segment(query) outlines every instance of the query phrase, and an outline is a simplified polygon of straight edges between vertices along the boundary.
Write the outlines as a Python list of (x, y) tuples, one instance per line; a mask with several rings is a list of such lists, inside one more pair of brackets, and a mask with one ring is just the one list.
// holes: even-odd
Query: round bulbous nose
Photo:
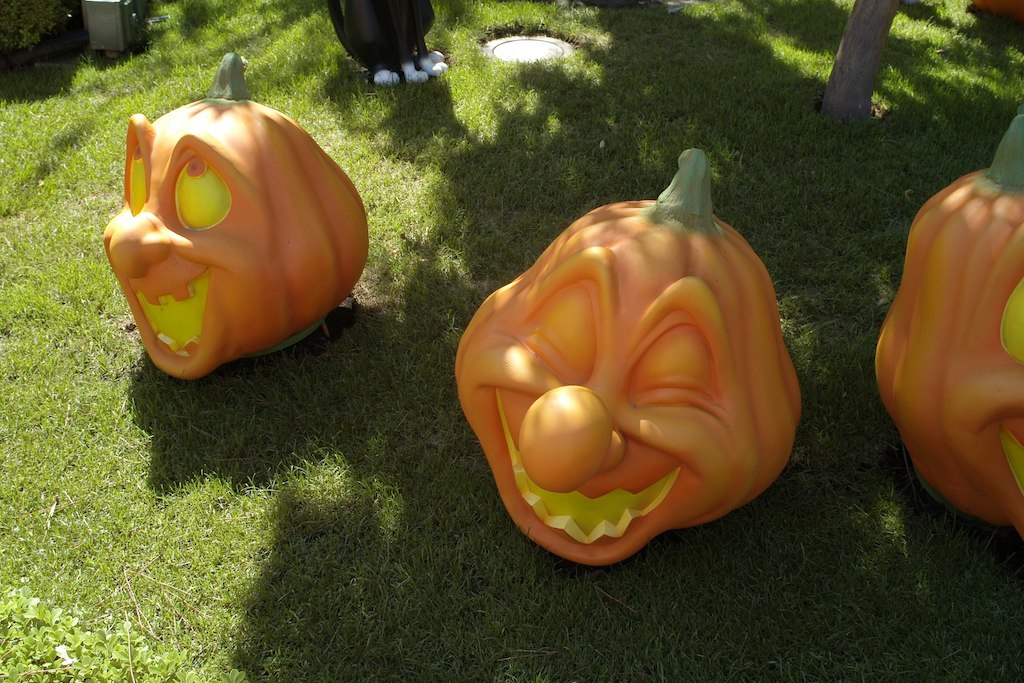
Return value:
[(171, 253), (171, 242), (164, 232), (164, 226), (157, 216), (149, 212), (144, 212), (134, 216), (127, 209), (113, 219), (106, 229), (108, 257), (115, 272), (130, 278), (143, 278), (151, 268), (167, 259)]
[(530, 478), (542, 488), (556, 492), (567, 492), (579, 489), (600, 471), (612, 467), (621, 461), (624, 449), (623, 437), (615, 430), (611, 415), (602, 399), (594, 392), (584, 386), (568, 385), (551, 390), (537, 399), (527, 411), (520, 429), (518, 446), (523, 466)]

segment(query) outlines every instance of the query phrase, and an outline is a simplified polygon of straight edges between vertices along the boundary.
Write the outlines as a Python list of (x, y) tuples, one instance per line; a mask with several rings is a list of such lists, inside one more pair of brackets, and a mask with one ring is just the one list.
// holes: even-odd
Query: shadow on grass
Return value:
[(81, 60), (71, 62), (59, 63), (50, 63), (36, 67), (27, 66), (8, 73), (0, 73), (0, 100), (10, 102), (29, 102), (48, 99), (67, 89), (73, 81)]
[(324, 320), (329, 336), (319, 329), (293, 346), (273, 354), (241, 359), (225, 364), (206, 377), (186, 382), (167, 376), (146, 358), (141, 359), (132, 384), (132, 405), (136, 422), (150, 437), (150, 486), (159, 493), (170, 493), (198, 477), (218, 477), (227, 480), (237, 489), (266, 486), (292, 465), (314, 459), (336, 429), (357, 430), (358, 426), (336, 417), (340, 413), (351, 414), (344, 397), (328, 395), (327, 388), (333, 385), (324, 380), (327, 366), (341, 357), (350, 358), (356, 351), (345, 347), (347, 330), (357, 319), (365, 319), (364, 325), (371, 325), (376, 312), (356, 306), (357, 314), (350, 308), (339, 308)]
[[(205, 0), (180, 0), (179, 28), (185, 40), (193, 40), (203, 36), (204, 45), (208, 38), (207, 33), (214, 32), (218, 34), (222, 52), (238, 51), (258, 37), (273, 36), (312, 15), (320, 16), (324, 21), (328, 21), (326, 5), (322, 0), (296, 0), (288, 2), (278, 2), (270, 0), (261, 0), (223, 4), (215, 6)], [(254, 34), (253, 26), (258, 19), (259, 36)], [(225, 26), (230, 26), (230, 30), (225, 30)]]
[(924, 518), (930, 523), (941, 524), (954, 533), (961, 533), (991, 556), (1020, 584), (1024, 584), (1024, 541), (1013, 527), (997, 527), (966, 516), (934, 498), (923, 486), (902, 443), (898, 443), (887, 450), (883, 463), (907, 509)]

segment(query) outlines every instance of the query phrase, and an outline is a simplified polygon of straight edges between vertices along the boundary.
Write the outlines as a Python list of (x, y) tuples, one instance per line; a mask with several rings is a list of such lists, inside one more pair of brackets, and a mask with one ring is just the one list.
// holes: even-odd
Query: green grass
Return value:
[[(122, 60), (75, 58), (0, 76), (0, 587), (23, 587), (88, 623), (111, 627), (127, 620), (161, 648), (188, 651), (191, 666), (211, 680), (236, 667), (257, 681), (423, 680), (524, 681), (807, 679), (1019, 680), (1024, 677), (1021, 542), (1013, 533), (976, 528), (914, 502), (894, 429), (876, 395), (873, 347), (900, 274), (907, 229), (920, 204), (959, 175), (986, 166), (1024, 94), (1024, 35), (1015, 23), (966, 13), (963, 0), (929, 0), (899, 12), (875, 94), (888, 113), (884, 120), (844, 126), (815, 113), (852, 2), (834, 0), (728, 0), (682, 7), (610, 10), (520, 2), (440, 0), (428, 43), (450, 56), (450, 74), (419, 87), (373, 90), (338, 44), (320, 0), (180, 0), (152, 6), (170, 20), (154, 26), (148, 50)], [(746, 236), (771, 271), (803, 393), (803, 414), (791, 463), (765, 495), (713, 524), (663, 535), (619, 566), (592, 570), (559, 560), (520, 535), (504, 510), (478, 443), (459, 409), (453, 378), (454, 353), (463, 329), (488, 292), (517, 276), (570, 221), (602, 203), (657, 196), (672, 177), (677, 155), (688, 146), (705, 148), (713, 165), (716, 212)], [(350, 175), (368, 207), (372, 253), (357, 292), (357, 322), (332, 343), (232, 364), (197, 382), (173, 381), (149, 363), (102, 249), (102, 227), (121, 207), (125, 125), (133, 112), (154, 118), (204, 96), (223, 52), (246, 55), (253, 98), (294, 116)], [(514, 29), (539, 30), (574, 41), (577, 54), (558, 64), (502, 65), (481, 56), (482, 40)]]

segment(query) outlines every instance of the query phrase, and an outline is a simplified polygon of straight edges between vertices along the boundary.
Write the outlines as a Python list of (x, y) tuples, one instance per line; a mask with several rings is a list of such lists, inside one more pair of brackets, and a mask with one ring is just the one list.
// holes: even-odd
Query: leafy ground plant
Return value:
[[(189, 668), (190, 657), (183, 652), (154, 645), (127, 619), (111, 627), (86, 628), (76, 617), (68, 615), (61, 608), (44, 605), (27, 587), (9, 592), (0, 602), (0, 681), (18, 681), (26, 683), (124, 683), (131, 680), (137, 683), (209, 683)], [(246, 674), (232, 669), (215, 680), (219, 683), (247, 683)]]

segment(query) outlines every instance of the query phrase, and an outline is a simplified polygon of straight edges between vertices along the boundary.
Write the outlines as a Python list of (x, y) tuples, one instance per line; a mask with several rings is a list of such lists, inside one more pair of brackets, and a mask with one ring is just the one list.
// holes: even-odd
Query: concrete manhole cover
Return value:
[(484, 49), (485, 54), (503, 61), (514, 62), (533, 62), (550, 59), (565, 57), (573, 52), (573, 47), (569, 44), (558, 39), (544, 36), (513, 36), (491, 41), (485, 44)]

